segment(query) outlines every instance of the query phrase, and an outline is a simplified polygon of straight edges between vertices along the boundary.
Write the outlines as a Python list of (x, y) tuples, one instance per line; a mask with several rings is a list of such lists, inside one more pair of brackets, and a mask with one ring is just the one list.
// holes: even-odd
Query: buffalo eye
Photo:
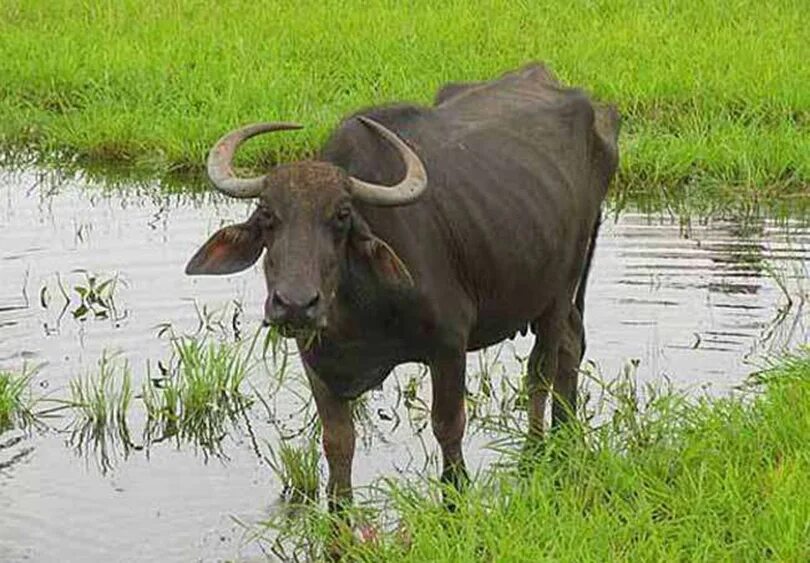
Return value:
[(351, 209), (347, 206), (343, 206), (338, 209), (335, 213), (333, 219), (334, 224), (339, 228), (344, 228), (348, 225), (351, 215)]
[(269, 209), (265, 208), (260, 208), (258, 216), (258, 221), (261, 228), (265, 230), (272, 230), (279, 224), (279, 219), (276, 213)]

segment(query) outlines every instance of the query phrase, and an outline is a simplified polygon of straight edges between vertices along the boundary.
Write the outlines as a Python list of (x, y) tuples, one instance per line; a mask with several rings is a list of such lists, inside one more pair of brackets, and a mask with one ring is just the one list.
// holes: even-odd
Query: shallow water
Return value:
[[(93, 370), (104, 351), (119, 351), (132, 365), (136, 379), (144, 377), (146, 364), (168, 356), (167, 338), (157, 337), (161, 323), (169, 322), (180, 332), (197, 330), (201, 308), (223, 311), (218, 335), (233, 339), (235, 326), (248, 335), (258, 326), (264, 289), (258, 267), (239, 275), (220, 278), (188, 278), (182, 274), (186, 260), (216, 227), (246, 217), (249, 205), (203, 196), (162, 195), (156, 188), (109, 194), (80, 180), (61, 182), (44, 181), (37, 173), (1, 173), (0, 178), (0, 369), (20, 369), (24, 363), (42, 366), (34, 379), (36, 393), (63, 398), (70, 379)], [(606, 378), (635, 362), (639, 380), (654, 381), (667, 377), (678, 387), (724, 394), (772, 355), (809, 338), (806, 306), (810, 233), (807, 218), (685, 221), (678, 218), (629, 212), (606, 221), (600, 235), (587, 299), (588, 361)], [(166, 445), (113, 460), (112, 469), (103, 474), (96, 458), (76, 454), (58, 420), (46, 431), (27, 436), (13, 432), (0, 435), (0, 560), (70, 561), (111, 560), (187, 561), (262, 557), (256, 545), (243, 542), (243, 530), (231, 517), (253, 522), (277, 509), (281, 485), (254, 449), (277, 436), (279, 421), (293, 428), (301, 417), (286, 418), (301, 401), (286, 386), (270, 397), (279, 410), (273, 425), (266, 412), (254, 407), (247, 415), (259, 444), (237, 431), (224, 446), (228, 459), (208, 458), (190, 447)], [(417, 440), (410, 424), (395, 425), (397, 413), (403, 416), (396, 387), (418, 371), (407, 365), (372, 396), (369, 411), (376, 425), (355, 463), (355, 481), (362, 486), (379, 475), (436, 471), (425, 452), (436, 452), (432, 439)], [(511, 374), (514, 381), (532, 342), (526, 336), (482, 356), (470, 354), (471, 379), (486, 365)], [(119, 275), (113, 302), (84, 312), (76, 286), (87, 286), (89, 275), (101, 281)], [(467, 453), (474, 469), (493, 458), (482, 449), (490, 435), (478, 432), (467, 438)], [(273, 376), (264, 371), (251, 379), (260, 390), (269, 394)], [(289, 384), (300, 390), (301, 382), (294, 379)]]

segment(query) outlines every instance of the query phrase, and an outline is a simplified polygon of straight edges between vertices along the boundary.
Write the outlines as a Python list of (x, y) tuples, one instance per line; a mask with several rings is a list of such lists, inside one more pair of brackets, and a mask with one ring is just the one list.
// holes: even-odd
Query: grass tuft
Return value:
[[(148, 370), (139, 395), (133, 394), (132, 373), (126, 360), (103, 353), (97, 372), (70, 381), (70, 400), (51, 400), (61, 405), (48, 412), (70, 409), (72, 414), (70, 443), (80, 455), (94, 454), (103, 472), (110, 470), (119, 457), (126, 458), (132, 450), (149, 452), (152, 445), (171, 440), (178, 445), (191, 444), (205, 455), (224, 456), (221, 443), (231, 430), (242, 429), (240, 423), (244, 418), (245, 426), (257, 450), (258, 448), (244, 412), (252, 405), (252, 399), (240, 390), (249, 372), (249, 360), (256, 338), (251, 343), (246, 354), (242, 343), (213, 342), (204, 338), (172, 336), (173, 357), (166, 366), (159, 361), (160, 374), (155, 375)], [(140, 441), (133, 440), (130, 416), (143, 428)]]
[(248, 374), (250, 352), (244, 354), (241, 345), (215, 342), (189, 337), (178, 337), (173, 339), (175, 359), (173, 366), (162, 377), (150, 378), (144, 383), (142, 397), (147, 413), (147, 421), (144, 434), (147, 442), (164, 440), (171, 437), (192, 443), (207, 453), (221, 453), (219, 444), (227, 434), (230, 426), (250, 404), (250, 398), (242, 393), (241, 388)]
[(16, 428), (28, 428), (36, 421), (36, 417), (32, 410), (35, 402), (31, 395), (30, 385), (34, 372), (25, 370), (21, 373), (0, 370), (0, 433)]
[(288, 500), (294, 503), (314, 502), (318, 497), (320, 482), (320, 447), (318, 441), (310, 437), (303, 445), (297, 446), (284, 439), (277, 447), (269, 446), (270, 455), (268, 462), (277, 477), (283, 484), (283, 496)]
[(74, 409), (70, 442), (82, 456), (94, 452), (103, 472), (109, 470), (120, 452), (124, 457), (128, 456), (133, 444), (131, 439), (128, 421), (128, 415), (133, 397), (130, 368), (127, 362), (105, 352), (99, 361), (97, 373), (76, 378), (70, 382), (70, 399), (67, 404)]

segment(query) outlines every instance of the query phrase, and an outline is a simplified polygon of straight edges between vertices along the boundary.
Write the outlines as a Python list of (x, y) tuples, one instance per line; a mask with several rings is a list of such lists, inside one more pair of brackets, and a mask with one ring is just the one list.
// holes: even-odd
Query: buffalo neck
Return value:
[(418, 300), (416, 291), (411, 288), (394, 287), (379, 280), (366, 262), (358, 257), (349, 255), (343, 265), (337, 291), (330, 310), (328, 326), (319, 338), (305, 346), (299, 341), (303, 359), (336, 395), (345, 398), (355, 398), (365, 391), (381, 384), (392, 368), (399, 363), (425, 360), (419, 351), (424, 345), (414, 328), (419, 326)]
[(412, 288), (384, 282), (372, 270), (369, 264), (349, 249), (342, 268), (334, 305), (330, 317), (330, 325), (334, 322), (341, 332), (345, 331), (349, 334), (359, 333), (365, 338), (382, 339), (402, 336), (402, 330), (406, 331), (413, 315), (409, 313), (415, 303), (415, 292)]

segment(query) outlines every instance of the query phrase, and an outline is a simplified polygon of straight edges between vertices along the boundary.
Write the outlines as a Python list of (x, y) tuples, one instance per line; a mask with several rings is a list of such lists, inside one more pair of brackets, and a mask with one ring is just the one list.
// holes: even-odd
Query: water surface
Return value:
[[(265, 293), (258, 266), (236, 276), (192, 279), (183, 275), (185, 262), (212, 231), (226, 223), (245, 219), (250, 205), (209, 196), (164, 195), (157, 187), (110, 193), (79, 180), (51, 183), (34, 172), (0, 174), (0, 368), (20, 369), (24, 363), (41, 366), (34, 381), (36, 393), (64, 398), (69, 380), (93, 370), (104, 351), (118, 351), (132, 366), (136, 379), (145, 378), (146, 366), (168, 356), (168, 340), (158, 336), (162, 325), (169, 322), (179, 332), (194, 332), (207, 313), (220, 338), (233, 339), (257, 329)], [(772, 355), (809, 338), (806, 307), (810, 229), (805, 219), (725, 218), (686, 221), (681, 218), (626, 211), (605, 221), (598, 243), (587, 300), (588, 360), (594, 370), (609, 378), (632, 363), (643, 381), (669, 379), (679, 388), (725, 394)], [(113, 460), (112, 469), (103, 474), (97, 459), (77, 454), (57, 420), (50, 430), (27, 437), (14, 431), (0, 436), (0, 560), (69, 561), (108, 560), (190, 561), (261, 557), (258, 547), (242, 542), (242, 530), (231, 517), (253, 522), (278, 509), (280, 485), (255, 449), (278, 438), (278, 425), (294, 429), (304, 416), (291, 416), (302, 400), (290, 390), (303, 391), (294, 357), (290, 384), (275, 392), (272, 369), (260, 369), (251, 379), (277, 408), (272, 422), (267, 412), (254, 406), (247, 415), (255, 438), (236, 431), (223, 447), (228, 458), (206, 457), (192, 447), (161, 447)], [(416, 366), (405, 366), (371, 397), (368, 411), (373, 423), (355, 462), (355, 482), (367, 485), (375, 476), (411, 472), (434, 471), (436, 447), (427, 431), (415, 434), (427, 420), (396, 424), (407, 417), (398, 390), (420, 371)], [(482, 366), (508, 374), (515, 381), (531, 345), (530, 337), (520, 337), (499, 349), (468, 357), (472, 386)], [(82, 310), (76, 288), (118, 277), (113, 306), (97, 313)], [(466, 447), (473, 468), (493, 458), (481, 448), (492, 436), (472, 431)]]

